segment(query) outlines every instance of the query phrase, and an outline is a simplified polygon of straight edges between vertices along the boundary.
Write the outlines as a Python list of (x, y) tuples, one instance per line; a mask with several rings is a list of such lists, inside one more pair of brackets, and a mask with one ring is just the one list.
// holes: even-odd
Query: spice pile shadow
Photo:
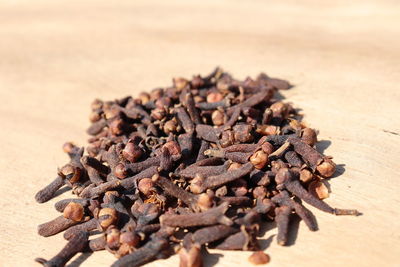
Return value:
[(204, 77), (197, 75), (190, 80), (182, 78), (173, 78), (173, 86), (140, 93), (136, 98), (130, 96), (112, 101), (95, 100), (91, 105), (90, 126), (86, 132), (91, 136), (85, 149), (68, 142), (62, 147), (71, 160), (65, 165), (58, 169), (55, 179), (35, 195), (38, 203), (48, 202), (63, 187), (70, 187), (77, 198), (60, 200), (54, 206), (62, 215), (38, 226), (38, 234), (46, 237), (61, 233), (68, 242), (64, 248), (49, 261), (39, 257), (35, 260), (45, 266), (63, 266), (77, 253), (107, 250), (118, 258), (112, 266), (117, 267), (142, 265), (155, 260), (179, 253), (181, 267), (198, 267), (203, 265), (201, 250), (209, 248), (224, 250), (239, 250), (256, 251), (248, 260), (254, 264), (267, 263), (270, 257), (262, 252), (258, 242), (260, 224), (275, 222), (278, 230), (277, 241), (279, 245), (287, 245), (290, 232), (290, 221), (295, 215), (301, 218), (311, 231), (316, 231), (318, 227), (314, 216), (302, 203), (307, 204), (328, 213), (336, 215), (359, 215), (358, 211), (334, 208), (322, 200), (329, 196), (325, 181), (335, 173), (336, 166), (331, 157), (324, 156), (315, 149), (317, 138), (316, 131), (306, 126), (292, 105), (274, 98), (277, 90), (285, 90), (291, 87), (287, 81), (270, 77), (262, 72), (254, 79), (237, 80), (220, 68), (216, 68), (212, 73)]

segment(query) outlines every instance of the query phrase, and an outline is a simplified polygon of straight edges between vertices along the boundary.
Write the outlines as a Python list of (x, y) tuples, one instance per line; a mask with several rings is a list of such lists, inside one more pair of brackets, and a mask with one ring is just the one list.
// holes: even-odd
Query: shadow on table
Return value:
[[(287, 242), (285, 246), (290, 246), (294, 245), (298, 235), (300, 221), (301, 221), (300, 217), (293, 213), (290, 217), (289, 230)], [(259, 237), (265, 236), (266, 233), (271, 230), (277, 227), (275, 222), (267, 222), (269, 223), (265, 223), (261, 224), (260, 228)], [(275, 236), (276, 235), (270, 235), (268, 238), (258, 239), (259, 241), (261, 250), (264, 250), (268, 248), (273, 240)], [(311, 213), (312, 217), (317, 225), (317, 221), (314, 215), (314, 214)]]
[(273, 240), (275, 235), (270, 235), (268, 238), (264, 239), (258, 239), (260, 245), (260, 249), (262, 250), (266, 250), (271, 244)]
[(329, 140), (319, 140), (316, 144), (316, 148), (318, 152), (320, 152), (322, 155), (326, 149), (330, 146), (332, 142)]
[(347, 165), (343, 164), (337, 164), (336, 166), (336, 170), (332, 177), (330, 177), (330, 179), (333, 178), (335, 178), (345, 173), (346, 169), (345, 171), (345, 166)]
[(259, 232), (257, 236), (260, 237), (266, 236), (265, 235), (266, 233), (271, 230), (275, 228), (276, 228), (276, 222), (274, 221), (268, 221), (270, 222), (262, 223), (261, 222), (260, 227)]
[(221, 257), (223, 257), (223, 255), (219, 253), (209, 253), (206, 249), (202, 249), (201, 254), (202, 252), (202, 257), (204, 261), (204, 263), (203, 261), (204, 267), (211, 267), (216, 265)]
[[(328, 140), (321, 140), (316, 143), (316, 148), (319, 153), (324, 154), (324, 151), (330, 146), (332, 142)], [(345, 172), (345, 164), (337, 164), (336, 166), (336, 170), (333, 176), (329, 178), (335, 178), (341, 175)]]

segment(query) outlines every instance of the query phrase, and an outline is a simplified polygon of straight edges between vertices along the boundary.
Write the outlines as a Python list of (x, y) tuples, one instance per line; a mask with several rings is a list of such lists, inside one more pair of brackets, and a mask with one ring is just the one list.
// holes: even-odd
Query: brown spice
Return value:
[[(329, 195), (323, 179), (333, 176), (337, 167), (331, 157), (327, 157), (316, 151), (317, 131), (306, 126), (292, 105), (274, 98), (274, 93), (279, 89), (287, 89), (292, 86), (286, 81), (269, 77), (263, 72), (254, 79), (248, 77), (241, 82), (219, 68), (217, 68), (207, 76), (196, 75), (191, 79), (175, 77), (171, 86), (142, 93), (135, 98), (128, 96), (112, 101), (95, 100), (92, 104), (89, 118), (91, 125), (86, 132), (91, 135), (86, 151), (70, 142), (64, 143), (63, 150), (69, 155), (70, 161), (60, 168), (55, 179), (36, 194), (35, 199), (40, 203), (50, 200), (62, 186), (70, 187), (79, 198), (61, 200), (54, 205), (63, 215), (38, 227), (39, 234), (45, 236), (53, 235), (65, 230), (63, 237), (69, 241), (66, 247), (50, 261), (38, 259), (44, 266), (64, 266), (75, 253), (106, 249), (117, 257), (114, 267), (139, 266), (180, 251), (180, 266), (202, 266), (203, 260), (201, 250), (209, 248), (228, 250), (246, 250), (257, 251), (248, 259), (255, 264), (267, 263), (270, 256), (260, 251), (257, 236), (263, 222), (274, 220), (278, 229), (277, 244), (286, 245), (290, 231), (290, 223), (294, 214), (300, 217), (311, 231), (319, 229), (313, 213), (302, 205), (302, 201), (326, 212), (337, 215), (359, 215), (357, 210), (334, 209), (321, 200)], [(88, 241), (88, 235), (100, 233), (99, 237)]]

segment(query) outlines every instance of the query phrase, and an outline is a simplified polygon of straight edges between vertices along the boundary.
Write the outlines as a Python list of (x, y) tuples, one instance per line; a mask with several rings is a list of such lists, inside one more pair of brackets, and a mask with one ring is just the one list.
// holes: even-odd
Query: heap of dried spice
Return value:
[(322, 200), (329, 195), (323, 181), (335, 173), (336, 166), (330, 157), (324, 156), (315, 149), (317, 138), (316, 131), (305, 126), (292, 105), (273, 98), (278, 89), (290, 89), (290, 84), (286, 81), (270, 77), (262, 73), (255, 79), (247, 78), (243, 81), (236, 80), (230, 75), (217, 67), (211, 74), (205, 77), (198, 75), (190, 79), (174, 78), (172, 86), (141, 93), (136, 98), (131, 96), (113, 101), (96, 100), (91, 104), (90, 126), (87, 132), (92, 136), (86, 149), (67, 142), (63, 148), (71, 160), (59, 169), (55, 180), (36, 194), (36, 200), (40, 203), (50, 200), (62, 186), (70, 187), (77, 198), (61, 200), (55, 203), (55, 209), (61, 213), (59, 217), (38, 226), (38, 233), (46, 237), (62, 232), (68, 243), (56, 256), (49, 260), (39, 258), (35, 260), (45, 266), (64, 266), (76, 253), (107, 250), (117, 257), (114, 267), (139, 266), (155, 260), (179, 253), (181, 267), (202, 267), (201, 249), (242, 250), (255, 251), (248, 260), (255, 264), (267, 263), (270, 257), (262, 251), (257, 239), (261, 224), (275, 221), (278, 229), (277, 242), (281, 245), (287, 244), (292, 213), (298, 215), (312, 232), (318, 229), (313, 215), (303, 204), (304, 202), (322, 211), (336, 215), (359, 215), (356, 210), (333, 208)]

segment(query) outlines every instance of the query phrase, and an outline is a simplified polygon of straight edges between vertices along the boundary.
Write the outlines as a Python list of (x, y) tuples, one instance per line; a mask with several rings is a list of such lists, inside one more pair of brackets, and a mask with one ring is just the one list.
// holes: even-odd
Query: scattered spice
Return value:
[(256, 265), (266, 264), (269, 263), (270, 259), (269, 255), (265, 253), (262, 251), (256, 251), (250, 256), (248, 260), (253, 264)]
[(271, 258), (262, 251), (257, 237), (262, 223), (275, 221), (278, 229), (277, 243), (286, 246), (290, 232), (290, 220), (295, 215), (299, 216), (312, 232), (319, 229), (315, 218), (302, 201), (323, 211), (337, 215), (359, 215), (359, 211), (333, 208), (322, 200), (329, 196), (326, 179), (335, 174), (336, 166), (331, 157), (324, 156), (315, 149), (317, 131), (306, 126), (292, 105), (273, 98), (278, 89), (288, 89), (292, 86), (286, 81), (270, 77), (262, 73), (255, 79), (247, 78), (243, 81), (236, 80), (220, 68), (216, 68), (212, 73), (204, 77), (197, 75), (190, 79), (174, 77), (172, 86), (141, 93), (136, 98), (128, 96), (114, 101), (104, 101), (97, 99), (92, 103), (89, 119), (92, 124), (86, 132), (91, 135), (86, 151), (70, 142), (63, 144), (63, 150), (69, 155), (69, 162), (58, 170), (56, 178), (36, 194), (35, 198), (38, 203), (48, 202), (63, 187), (70, 187), (77, 198), (59, 200), (54, 208), (63, 215), (38, 226), (38, 233), (46, 237), (62, 232), (68, 243), (57, 255), (48, 261), (39, 257), (36, 261), (46, 266), (63, 266), (77, 253), (107, 250), (119, 259), (111, 266), (117, 267), (140, 266), (149, 262), (179, 253), (181, 267), (203, 267), (202, 249), (241, 250), (255, 251), (248, 259), (253, 264), (267, 264)]

